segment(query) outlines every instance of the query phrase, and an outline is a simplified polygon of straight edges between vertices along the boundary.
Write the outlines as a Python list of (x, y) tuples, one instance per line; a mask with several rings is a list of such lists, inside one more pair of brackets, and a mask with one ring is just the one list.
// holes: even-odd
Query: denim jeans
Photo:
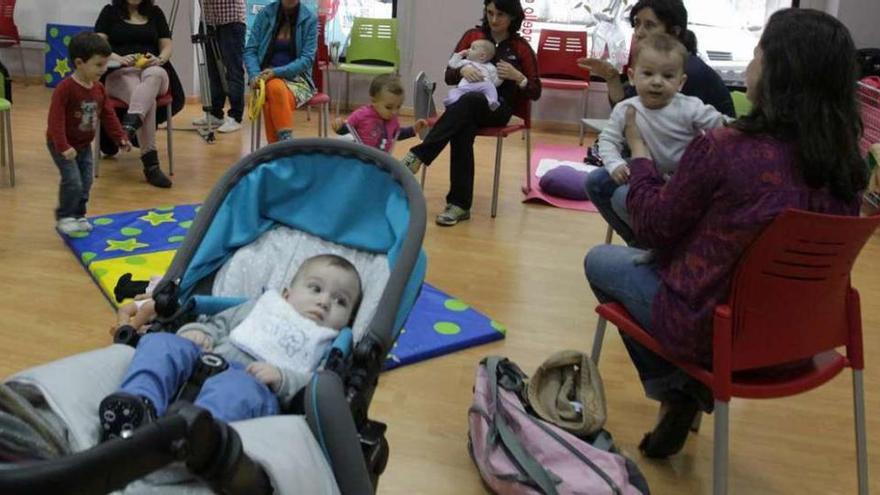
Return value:
[(629, 185), (618, 185), (611, 177), (607, 170), (603, 168), (599, 168), (588, 175), (585, 187), (589, 199), (596, 207), (601, 215), (613, 229), (628, 245), (632, 245), (635, 239), (635, 235), (630, 226), (630, 218), (627, 211), (626, 201)]
[(78, 152), (73, 160), (68, 160), (55, 149), (52, 143), (48, 141), (47, 146), (52, 158), (60, 173), (61, 177), (58, 206), (55, 211), (56, 220), (69, 217), (77, 218), (84, 217), (86, 213), (86, 208), (93, 179), (93, 158), (91, 146), (87, 146)]
[[(616, 302), (621, 304), (647, 333), (651, 334), (653, 301), (661, 282), (655, 265), (636, 263), (645, 251), (630, 247), (614, 245), (597, 245), (589, 251), (584, 261), (585, 276), (599, 303)], [(680, 397), (682, 393), (695, 399), (704, 411), (712, 411), (712, 396), (703, 385), (667, 361), (621, 332), (622, 339), (642, 382), (647, 396), (659, 401)]]
[[(243, 120), (245, 86), (243, 56), (246, 27), (245, 23), (235, 22), (218, 26), (211, 27), (219, 54), (215, 53), (214, 43), (206, 43), (207, 65), (211, 88), (212, 106), (212, 114), (221, 120), (224, 116), (224, 104), (228, 97), (230, 105), (229, 116), (238, 122)], [(226, 71), (226, 91), (224, 89), (216, 62), (217, 56), (222, 60)]]
[[(201, 349), (191, 341), (169, 333), (151, 333), (141, 338), (131, 363), (120, 387), (121, 391), (148, 398), (154, 405), (158, 416), (163, 416), (169, 405), (174, 400), (179, 389), (189, 379), (201, 354)], [(216, 418), (226, 422), (280, 414), (280, 407), (276, 396), (269, 388), (247, 373), (241, 363), (230, 361), (228, 369), (209, 378), (205, 381), (194, 404), (207, 410)]]

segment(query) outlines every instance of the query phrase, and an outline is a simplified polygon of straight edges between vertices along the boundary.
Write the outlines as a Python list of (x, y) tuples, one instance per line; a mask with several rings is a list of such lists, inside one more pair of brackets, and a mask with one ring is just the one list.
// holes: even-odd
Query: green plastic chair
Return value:
[(744, 116), (751, 112), (752, 108), (752, 104), (747, 98), (746, 93), (739, 91), (731, 91), (731, 96), (734, 104), (735, 112), (737, 118)]
[(12, 130), (11, 112), (12, 104), (6, 97), (5, 90), (5, 76), (0, 72), (0, 113), (3, 113), (0, 117), (0, 167), (4, 168), (8, 165), (10, 186), (14, 188), (15, 182), (14, 160), (13, 153)]
[[(355, 17), (353, 22), (346, 51), (346, 62), (337, 65), (338, 69), (345, 72), (346, 78), (345, 82), (346, 86), (345, 97), (346, 108), (349, 107), (350, 74), (363, 74), (373, 76), (398, 72), (400, 60), (400, 56), (398, 44), (398, 24), (397, 19)], [(339, 100), (337, 100), (336, 114), (339, 115)]]

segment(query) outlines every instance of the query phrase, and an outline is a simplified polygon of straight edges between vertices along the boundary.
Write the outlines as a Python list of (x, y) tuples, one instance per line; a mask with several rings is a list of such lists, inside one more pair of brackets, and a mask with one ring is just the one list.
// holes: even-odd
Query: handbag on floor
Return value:
[(531, 414), (527, 409), (527, 376), (513, 363), (506, 358), (491, 356), (481, 361), (477, 369), (473, 403), (469, 410), (469, 452), (485, 484), (495, 494), (582, 494), (649, 495), (647, 484), (635, 464), (622, 455), (595, 447), (570, 433)]

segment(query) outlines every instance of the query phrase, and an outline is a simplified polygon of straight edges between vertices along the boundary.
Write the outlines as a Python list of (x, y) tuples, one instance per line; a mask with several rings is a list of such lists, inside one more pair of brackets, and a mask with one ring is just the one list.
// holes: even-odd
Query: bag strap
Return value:
[(607, 483), (615, 495), (620, 495), (622, 492), (612, 478), (584, 454), (575, 448), (540, 420), (532, 417), (531, 415), (527, 415), (531, 421), (541, 428), (542, 430), (556, 441), (562, 445), (576, 457), (591, 468), (595, 472)]
[(494, 406), (493, 431), (489, 432), (491, 444), (492, 433), (497, 432), (498, 437), (516, 462), (538, 486), (545, 495), (557, 495), (556, 486), (551, 476), (523, 447), (510, 428), (504, 415), (500, 413), (501, 403), (498, 393), (498, 379), (497, 375), (499, 363), (507, 358), (501, 358), (497, 356), (488, 356), (485, 361), (490, 387), (490, 393)]

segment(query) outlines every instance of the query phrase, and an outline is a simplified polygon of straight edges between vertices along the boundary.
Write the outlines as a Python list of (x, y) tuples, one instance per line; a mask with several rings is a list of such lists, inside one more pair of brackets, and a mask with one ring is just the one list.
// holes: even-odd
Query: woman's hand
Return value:
[(595, 75), (607, 81), (614, 79), (619, 78), (620, 74), (615, 67), (606, 60), (586, 57), (577, 60), (577, 64), (579, 67), (590, 71), (591, 75)]
[(120, 56), (119, 58), (119, 62), (121, 66), (126, 67), (133, 66), (137, 58), (137, 54), (128, 54), (130, 55)]
[(273, 69), (269, 68), (267, 68), (260, 72), (260, 73), (257, 77), (267, 81), (275, 77), (275, 73)]
[(624, 134), (628, 145), (631, 151), (631, 158), (651, 158), (650, 152), (645, 144), (640, 132), (636, 124), (636, 111), (634, 107), (630, 106), (626, 111)]
[(497, 72), (499, 78), (505, 80), (511, 80), (517, 83), (521, 81), (526, 78), (523, 74), (512, 65), (505, 61), (499, 61), (496, 66)]
[(470, 65), (466, 65), (460, 69), (460, 73), (462, 77), (469, 82), (473, 83), (482, 81), (484, 78), (483, 74), (476, 68)]
[(266, 362), (259, 361), (247, 365), (246, 372), (255, 377), (260, 382), (270, 387), (273, 391), (278, 389), (281, 385), (282, 377), (280, 369)]
[(163, 61), (160, 57), (155, 56), (149, 52), (144, 55), (144, 61), (142, 63), (143, 70), (150, 67), (162, 65)]

